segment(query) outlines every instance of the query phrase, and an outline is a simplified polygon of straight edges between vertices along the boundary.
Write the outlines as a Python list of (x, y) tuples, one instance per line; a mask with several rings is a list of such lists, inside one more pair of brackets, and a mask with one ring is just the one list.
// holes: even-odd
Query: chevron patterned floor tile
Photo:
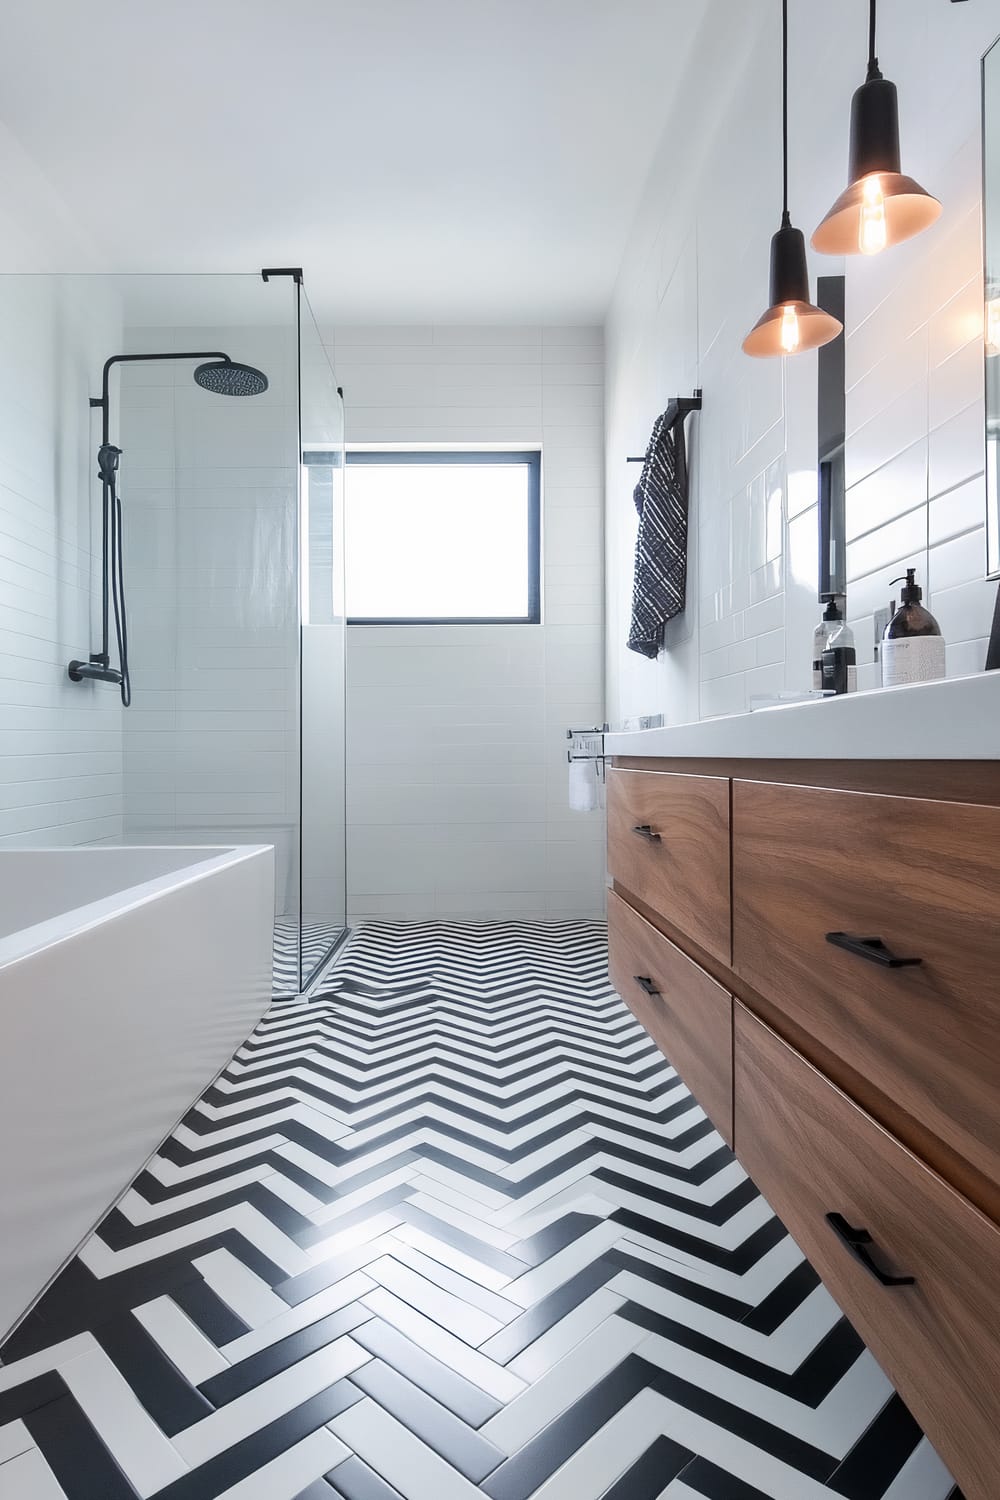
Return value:
[(605, 930), (599, 923), (370, 924), (341, 951), (311, 998), (279, 1001), (0, 1352), (0, 1500), (630, 1500), (961, 1500), (947, 1473), (861, 1342), (690, 1095), (609, 986)]

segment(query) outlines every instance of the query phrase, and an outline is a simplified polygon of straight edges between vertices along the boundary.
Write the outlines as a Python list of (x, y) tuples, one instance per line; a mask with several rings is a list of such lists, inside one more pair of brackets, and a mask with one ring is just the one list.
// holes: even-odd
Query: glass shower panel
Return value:
[[(9, 555), (21, 570), (12, 581), (25, 615), (46, 621), (45, 690), (59, 714), (52, 735), (52, 777), (72, 750), (81, 800), (34, 814), (33, 790), (19, 788), (3, 837), (20, 841), (186, 845), (271, 844), (276, 854), (275, 989), (297, 994), (345, 929), (343, 494), (343, 408), (322, 339), (296, 276), (240, 275), (14, 276), (2, 280), (8, 319), (30, 356), (21, 379), (6, 390), (23, 446), (10, 462)], [(104, 607), (104, 527), (120, 540), (125, 609)], [(119, 681), (118, 623), (127, 652), (132, 698)], [(30, 634), (23, 661), (43, 660)], [(49, 739), (39, 731), (39, 756), (48, 753)], [(117, 565), (107, 575), (119, 594)]]
[(301, 987), (299, 929), (301, 912), (299, 635), (297, 286), (293, 280), (244, 276), (119, 277), (124, 353), (220, 353), (266, 374), (267, 390), (245, 396), (194, 382), (199, 358), (143, 361), (121, 365), (113, 428), (119, 435), (125, 571), (133, 700), (123, 719), (124, 831), (127, 842), (174, 844), (268, 843), (276, 848), (275, 990), (295, 994)]
[(344, 530), (344, 429), (343, 402), (322, 337), (304, 292), (301, 298), (301, 401), (302, 447), (300, 524), (302, 608), (301, 905), (301, 956), (303, 988), (316, 976), (346, 930), (345, 685)]

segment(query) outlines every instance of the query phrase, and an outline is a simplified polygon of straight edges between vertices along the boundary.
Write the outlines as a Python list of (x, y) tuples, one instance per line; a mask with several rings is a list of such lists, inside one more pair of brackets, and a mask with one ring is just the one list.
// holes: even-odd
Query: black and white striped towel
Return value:
[(636, 546), (631, 625), (627, 647), (653, 659), (663, 646), (663, 633), (666, 622), (684, 610), (686, 593), (688, 509), (688, 489), (683, 416), (675, 413), (668, 424), (669, 411), (655, 421), (634, 500), (640, 519)]

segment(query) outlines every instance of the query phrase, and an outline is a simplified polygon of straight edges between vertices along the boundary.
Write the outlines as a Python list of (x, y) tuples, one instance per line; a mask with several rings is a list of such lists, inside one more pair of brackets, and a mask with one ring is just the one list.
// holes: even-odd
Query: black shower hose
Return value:
[(128, 638), (122, 546), (122, 506), (113, 472), (106, 481), (109, 487), (110, 559), (109, 567), (117, 644), (121, 675), (120, 692), (123, 706), (128, 707), (131, 702), (131, 686), (128, 659)]

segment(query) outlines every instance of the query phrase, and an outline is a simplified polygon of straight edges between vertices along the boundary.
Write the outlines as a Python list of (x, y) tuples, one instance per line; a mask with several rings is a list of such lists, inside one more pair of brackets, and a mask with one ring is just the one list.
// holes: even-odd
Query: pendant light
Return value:
[(788, 0), (782, 0), (782, 111), (783, 207), (781, 226), (772, 238), (770, 256), (770, 305), (743, 342), (743, 351), (754, 357), (772, 357), (801, 353), (828, 343), (842, 331), (842, 325), (837, 319), (811, 303), (805, 243), (802, 232), (792, 227), (788, 206)]
[(851, 115), (849, 183), (814, 233), (811, 243), (816, 250), (828, 255), (876, 254), (921, 232), (935, 222), (942, 210), (940, 202), (924, 190), (914, 179), (901, 173), (897, 87), (881, 75), (876, 52), (876, 0), (870, 0), (868, 71), (866, 81), (853, 95)]

